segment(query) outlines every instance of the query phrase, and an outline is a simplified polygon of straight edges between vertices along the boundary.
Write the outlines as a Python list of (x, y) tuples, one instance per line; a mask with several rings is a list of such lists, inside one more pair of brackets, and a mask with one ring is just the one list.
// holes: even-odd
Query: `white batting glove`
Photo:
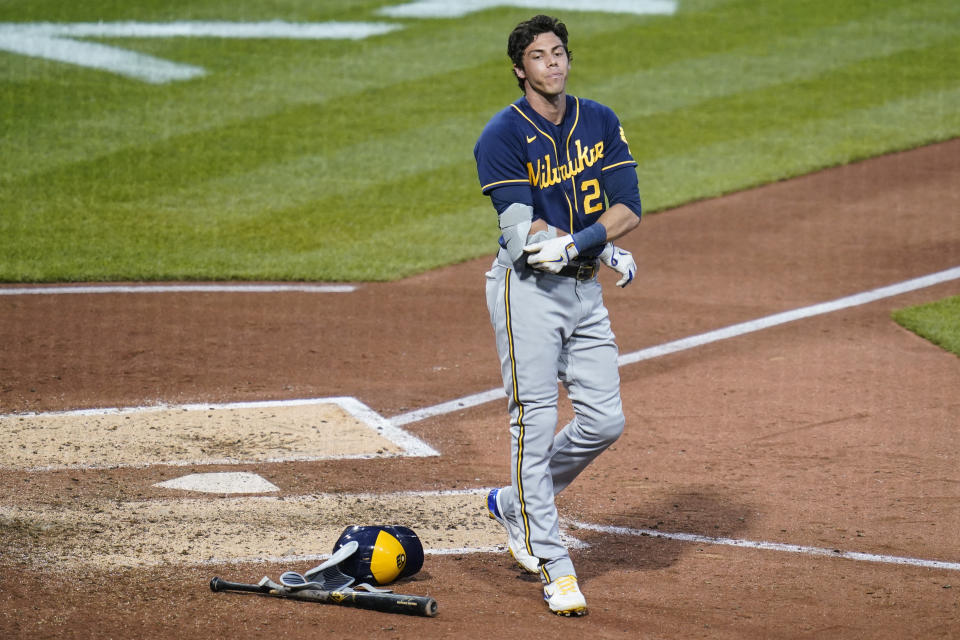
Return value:
[(622, 288), (627, 286), (633, 279), (637, 271), (637, 266), (631, 252), (622, 249), (611, 243), (607, 243), (603, 251), (600, 255), (600, 259), (604, 264), (618, 272), (623, 276), (615, 285)]
[(552, 273), (557, 273), (580, 254), (570, 234), (530, 244), (524, 246), (524, 252), (528, 253), (527, 263), (534, 268)]

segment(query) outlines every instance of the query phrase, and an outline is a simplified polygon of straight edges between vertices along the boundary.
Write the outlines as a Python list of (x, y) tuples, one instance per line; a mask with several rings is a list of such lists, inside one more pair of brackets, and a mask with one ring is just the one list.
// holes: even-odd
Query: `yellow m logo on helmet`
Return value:
[(381, 530), (377, 536), (370, 562), (370, 571), (378, 583), (387, 584), (395, 580), (406, 565), (406, 554), (403, 546), (398, 539), (385, 530)]

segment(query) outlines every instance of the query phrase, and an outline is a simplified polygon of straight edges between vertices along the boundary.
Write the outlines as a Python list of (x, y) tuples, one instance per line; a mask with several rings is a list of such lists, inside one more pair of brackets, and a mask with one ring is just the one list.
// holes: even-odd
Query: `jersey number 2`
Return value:
[(598, 179), (594, 179), (583, 182), (579, 190), (587, 194), (584, 198), (584, 214), (590, 214), (601, 211), (603, 207), (601, 200), (602, 196)]

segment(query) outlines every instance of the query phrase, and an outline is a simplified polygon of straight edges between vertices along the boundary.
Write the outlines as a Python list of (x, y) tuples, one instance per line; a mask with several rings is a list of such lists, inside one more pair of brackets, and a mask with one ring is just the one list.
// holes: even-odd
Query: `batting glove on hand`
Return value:
[(556, 274), (580, 254), (570, 234), (554, 238), (529, 244), (524, 247), (524, 252), (529, 253), (527, 263), (534, 268)]
[(637, 271), (637, 266), (631, 252), (622, 249), (617, 247), (611, 243), (607, 243), (603, 251), (600, 255), (600, 259), (604, 264), (618, 272), (623, 276), (615, 285), (622, 288), (631, 283)]

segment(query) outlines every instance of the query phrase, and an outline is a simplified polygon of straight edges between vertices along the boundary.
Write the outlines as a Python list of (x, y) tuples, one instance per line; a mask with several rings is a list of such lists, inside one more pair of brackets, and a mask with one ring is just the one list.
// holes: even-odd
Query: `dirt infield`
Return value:
[[(852, 296), (960, 267), (960, 139), (691, 205), (650, 217), (623, 243), (638, 259), (641, 274), (630, 288), (618, 290), (612, 271), (601, 276), (621, 351), (626, 433), (558, 500), (591, 614), (581, 619), (556, 619), (541, 602), (538, 582), (515, 571), (481, 505), (484, 489), (506, 482), (508, 451), (505, 400), (476, 399), (501, 384), (483, 297), (483, 274), (490, 259), (472, 261), (391, 284), (366, 284), (338, 293), (120, 293), (0, 295), (0, 417), (4, 446), (0, 463), (0, 638), (185, 637), (479, 637), (702, 638), (960, 638), (960, 360), (899, 327), (890, 318), (891, 310), (960, 293), (960, 279), (888, 290), (865, 301)], [(311, 566), (345, 524), (369, 524), (388, 518), (421, 530), (428, 553), (423, 571), (396, 589), (438, 599), (439, 617), (425, 619), (208, 591), (212, 575), (248, 582)], [(262, 416), (270, 434), (257, 435), (258, 414), (226, 419), (204, 410), (191, 422), (128, 424), (107, 412), (80, 424), (37, 414), (93, 409), (299, 400), (352, 397), (440, 455), (403, 455), (404, 447), (375, 439), (321, 460), (317, 446), (341, 446), (335, 429), (315, 430), (308, 459), (298, 458), (300, 432)], [(278, 489), (263, 497), (170, 489), (171, 479), (223, 471), (255, 473)], [(297, 422), (357, 420), (355, 416), (295, 414)], [(712, 337), (661, 355), (658, 348), (692, 336)], [(815, 311), (781, 323), (761, 321), (801, 308)], [(741, 329), (724, 337), (709, 332), (733, 325)], [(118, 463), (138, 444), (136, 463)], [(829, 311), (815, 306), (839, 299), (846, 302)]]

